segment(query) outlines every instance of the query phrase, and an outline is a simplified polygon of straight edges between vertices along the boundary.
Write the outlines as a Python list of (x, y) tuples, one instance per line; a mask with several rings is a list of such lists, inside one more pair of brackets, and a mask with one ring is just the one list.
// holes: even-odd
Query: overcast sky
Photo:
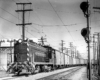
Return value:
[[(25, 22), (29, 22), (33, 24), (28, 26), (26, 26), (26, 35), (25, 33), (26, 38), (33, 38), (40, 39), (41, 35), (42, 36), (48, 39), (46, 44), (50, 44), (52, 46), (57, 49), (60, 47), (61, 40), (64, 40), (65, 45), (63, 46), (68, 47), (69, 47), (69, 42), (73, 42), (73, 45), (76, 46), (77, 46), (77, 48), (80, 52), (82, 56), (86, 57), (87, 51), (86, 45), (87, 47), (87, 45), (84, 39), (81, 35), (81, 29), (85, 27), (87, 27), (86, 20), (83, 13), (80, 8), (80, 3), (83, 1), (87, 1), (85, 0), (0, 0), (0, 39), (17, 39), (21, 38), (22, 32), (22, 27), (20, 26), (16, 26), (16, 24), (18, 24), (22, 22), (22, 13), (20, 12), (18, 13), (14, 11), (17, 10), (22, 9), (22, 6), (18, 5), (16, 5), (16, 3), (25, 2), (32, 2), (32, 5), (26, 5), (25, 8), (28, 9), (33, 9), (33, 11), (27, 12), (25, 14)], [(98, 13), (94, 13), (93, 6), (99, 7), (100, 3), (100, 1), (98, 0), (90, 0), (90, 12), (91, 10), (90, 21), (91, 33), (93, 36), (94, 32), (100, 32), (100, 14)]]

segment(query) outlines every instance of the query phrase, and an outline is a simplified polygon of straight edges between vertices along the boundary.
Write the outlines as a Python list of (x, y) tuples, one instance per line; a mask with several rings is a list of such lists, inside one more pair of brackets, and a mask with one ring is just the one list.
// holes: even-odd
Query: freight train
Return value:
[(26, 40), (22, 41), (18, 40), (20, 41), (16, 41), (14, 45), (14, 61), (13, 63), (9, 65), (7, 72), (11, 72), (19, 75), (22, 72), (30, 72), (31, 74), (44, 71), (48, 71), (57, 69), (61, 68), (74, 66), (78, 66), (86, 64), (86, 60), (77, 58), (76, 57), (72, 57), (67, 54), (63, 53), (58, 50), (55, 49), (51, 47), (46, 45), (44, 46), (41, 45), (36, 43), (31, 40)]

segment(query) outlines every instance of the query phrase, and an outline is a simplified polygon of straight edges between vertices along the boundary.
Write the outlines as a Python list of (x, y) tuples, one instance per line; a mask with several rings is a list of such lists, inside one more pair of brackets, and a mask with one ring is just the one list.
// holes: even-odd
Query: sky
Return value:
[[(72, 42), (75, 47), (76, 45), (77, 51), (78, 49), (80, 53), (85, 59), (87, 56), (87, 45), (84, 39), (81, 35), (81, 30), (86, 27), (87, 27), (86, 19), (81, 9), (80, 8), (80, 3), (87, 0), (0, 0), (0, 39), (17, 39), (21, 38), (22, 32), (22, 27), (20, 26), (15, 25), (18, 24), (22, 23), (22, 14), (20, 11), (19, 13), (14, 10), (18, 10), (22, 9), (22, 6), (20, 5), (16, 5), (16, 3), (32, 2), (32, 5), (27, 5), (26, 4), (25, 9), (33, 9), (33, 11), (27, 12), (25, 12), (25, 22), (28, 23), (28, 22), (33, 24), (25, 26), (25, 37), (28, 38), (35, 38), (35, 40), (37, 40), (41, 38), (42, 35), (46, 40), (45, 44), (49, 44), (53, 47), (57, 49), (59, 49), (60, 48), (61, 40), (63, 40), (65, 44), (64, 43), (64, 47), (68, 48), (69, 47), (69, 43)], [(90, 6), (89, 8), (90, 16), (89, 18), (90, 22), (90, 26), (89, 27), (91, 28), (90, 32), (92, 36), (95, 32), (100, 32), (100, 14), (97, 12), (93, 12), (96, 11), (92, 8), (95, 7), (99, 7), (100, 3), (100, 1), (98, 0), (90, 0), (89, 2)], [(92, 52), (92, 46), (91, 48), (91, 54)], [(100, 10), (95, 10), (98, 11)]]

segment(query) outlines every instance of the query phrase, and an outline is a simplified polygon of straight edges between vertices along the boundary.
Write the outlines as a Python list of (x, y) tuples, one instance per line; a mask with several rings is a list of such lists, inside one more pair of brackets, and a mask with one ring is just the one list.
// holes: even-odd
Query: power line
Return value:
[[(37, 28), (30, 26), (33, 28), (38, 31), (40, 35), (41, 35), (39, 30)], [(38, 25), (40, 24), (33, 23), (33, 24)], [(31, 2), (29, 0), (26, 1)]]
[(35, 37), (37, 36), (35, 36), (27, 30), (25, 29), (28, 33)]
[(9, 20), (4, 18), (0, 16), (0, 18), (1, 18), (13, 24), (16, 24), (14, 22), (10, 21)]
[[(39, 24), (33, 23), (33, 24), (43, 27), (45, 26)], [(43, 23), (39, 16), (36, 14), (38, 18), (41, 22), (43, 25)], [(42, 29), (42, 33), (46, 36), (47, 36), (43, 31)], [(38, 31), (40, 32), (39, 29)], [(30, 0), (26, 0), (28, 1)]]
[(0, 8), (8, 13), (13, 16), (17, 18), (17, 17), (6, 10), (1, 7)]
[[(77, 23), (66, 25), (43, 25), (35, 23), (32, 24), (40, 26), (43, 27), (41, 26), (46, 27), (52, 27), (56, 26), (54, 27), (65, 26), (72, 26), (81, 24), (85, 24), (83, 23)], [(8, 13), (19, 20), (22, 20), (18, 18), (14, 15), (8, 11), (4, 9), (1, 7), (0, 8)], [(95, 21), (90, 21), (93, 22)], [(98, 21), (100, 21), (99, 19)], [(30, 15), (29, 14), (29, 16), (30, 16)]]
[[(56, 11), (50, 1), (48, 0), (49, 3), (55, 12), (62, 23), (64, 24), (64, 23)], [(74, 40), (70, 32), (67, 27), (65, 27), (72, 38)]]

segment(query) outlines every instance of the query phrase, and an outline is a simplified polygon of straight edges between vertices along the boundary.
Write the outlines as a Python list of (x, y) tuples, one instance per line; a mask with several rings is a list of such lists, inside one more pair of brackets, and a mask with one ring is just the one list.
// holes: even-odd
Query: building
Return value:
[(14, 51), (14, 48), (13, 47), (5, 46), (4, 47), (0, 47), (0, 70), (7, 70), (8, 65), (12, 62), (14, 61), (14, 53), (13, 55)]

